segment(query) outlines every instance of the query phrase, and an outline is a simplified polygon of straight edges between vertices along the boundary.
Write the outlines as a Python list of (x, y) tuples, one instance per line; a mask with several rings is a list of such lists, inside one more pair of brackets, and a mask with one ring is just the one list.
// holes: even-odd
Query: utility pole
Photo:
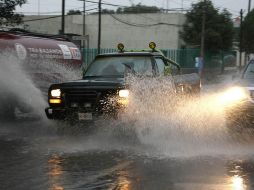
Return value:
[(251, 8), (251, 0), (249, 0), (248, 9), (248, 14), (250, 12)]
[(62, 13), (61, 28), (61, 34), (64, 34), (65, 32), (65, 0), (62, 0)]
[(98, 24), (98, 54), (100, 54), (101, 46), (101, 13), (102, 15), (101, 6), (101, 0), (99, 0), (98, 9), (99, 9)]
[(201, 59), (200, 63), (201, 61), (200, 65), (201, 63), (200, 68), (201, 72), (200, 75), (202, 75), (204, 67), (204, 63), (205, 49), (205, 32), (206, 16), (206, 0), (204, 0), (203, 9), (202, 24), (201, 39), (201, 48), (200, 55)]
[(40, 15), (40, 0), (38, 0), (38, 15)]
[(84, 0), (83, 3), (83, 36), (87, 35), (86, 34), (86, 26), (85, 28), (86, 21), (85, 16), (86, 18), (86, 6), (85, 8), (86, 4), (86, 0)]
[(166, 4), (167, 10), (166, 12), (168, 13), (169, 5), (169, 0), (166, 0)]
[(205, 38), (205, 28), (206, 16), (206, 12), (204, 8), (203, 13), (202, 20), (202, 24), (201, 39), (201, 54), (200, 52), (201, 57), (204, 57), (204, 52)]
[(243, 17), (243, 9), (241, 9), (240, 14), (240, 35), (239, 50), (240, 56), (239, 57), (240, 61), (239, 59), (239, 67), (241, 71), (242, 65), (242, 52), (243, 46), (242, 48), (243, 33), (242, 27)]
[[(85, 27), (86, 23), (86, 0), (84, 0), (83, 3), (83, 38), (86, 34), (86, 25)], [(87, 41), (83, 40), (83, 48), (87, 48), (84, 46), (86, 46), (86, 42)]]

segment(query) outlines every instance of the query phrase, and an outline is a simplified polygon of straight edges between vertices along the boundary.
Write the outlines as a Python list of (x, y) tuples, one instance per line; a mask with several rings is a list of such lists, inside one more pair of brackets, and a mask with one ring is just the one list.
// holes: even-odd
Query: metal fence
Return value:
[(167, 57), (179, 64), (182, 68), (195, 68), (195, 58), (200, 56), (200, 50), (198, 49), (175, 49), (177, 50), (168, 49), (166, 50), (162, 50), (162, 51), (166, 57)]
[[(166, 57), (167, 57), (181, 65), (182, 68), (195, 68), (195, 58), (200, 56), (200, 49), (163, 49), (162, 51)], [(226, 52), (224, 51), (214, 53), (210, 52), (206, 52), (205, 61), (205, 68), (221, 68), (228, 64), (233, 64), (236, 58), (236, 52), (234, 51), (228, 51)], [(84, 64), (85, 67), (92, 62), (95, 57), (96, 57), (98, 50), (96, 49), (84, 49), (82, 50), (83, 54)], [(117, 50), (115, 49), (101, 49), (101, 53), (110, 53), (117, 52)]]

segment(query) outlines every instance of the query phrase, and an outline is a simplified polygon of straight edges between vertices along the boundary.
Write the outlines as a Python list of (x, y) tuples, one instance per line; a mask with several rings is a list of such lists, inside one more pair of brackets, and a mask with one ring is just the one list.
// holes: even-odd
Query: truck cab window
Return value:
[(244, 73), (243, 76), (244, 79), (254, 79), (254, 61), (251, 61), (247, 67), (247, 68)]
[(158, 74), (161, 76), (165, 75), (164, 74), (165, 67), (165, 63), (164, 63), (163, 59), (159, 58), (155, 58), (156, 63), (158, 71)]

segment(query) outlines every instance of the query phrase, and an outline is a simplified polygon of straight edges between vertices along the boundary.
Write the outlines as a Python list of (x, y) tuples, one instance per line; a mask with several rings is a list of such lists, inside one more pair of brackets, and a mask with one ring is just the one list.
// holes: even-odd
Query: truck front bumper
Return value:
[(62, 108), (48, 107), (50, 108), (46, 108), (45, 111), (47, 118), (53, 120), (65, 120), (84, 121), (92, 121), (97, 120), (101, 118), (107, 116), (105, 117), (117, 118), (119, 112), (123, 110), (121, 109), (111, 109), (104, 112), (91, 112), (84, 110), (80, 109)]
[(60, 120), (64, 120), (66, 118), (67, 114), (67, 113), (66, 109), (60, 108), (46, 108), (45, 111), (46, 115), (48, 119)]

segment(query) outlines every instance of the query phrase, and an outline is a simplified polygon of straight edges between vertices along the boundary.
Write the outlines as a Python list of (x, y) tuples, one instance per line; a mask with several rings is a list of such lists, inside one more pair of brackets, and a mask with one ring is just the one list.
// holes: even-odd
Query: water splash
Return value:
[(130, 100), (130, 104), (125, 113), (122, 114), (121, 121), (135, 130), (139, 140), (141, 143), (162, 151), (163, 153), (177, 155), (183, 155), (210, 154), (216, 152), (225, 153), (225, 146), (231, 149), (233, 145), (229, 143), (227, 129), (225, 123), (224, 111), (223, 106), (219, 104), (218, 97), (221, 96), (217, 93), (212, 93), (204, 94), (200, 97), (181, 96), (181, 95), (175, 93), (175, 87), (172, 78), (159, 78), (161, 79), (131, 77), (128, 82), (130, 86), (131, 95)]
[[(19, 60), (16, 56), (10, 53), (0, 53), (0, 84), (1, 90), (0, 99), (1, 99), (0, 103), (1, 113), (7, 116), (13, 113), (17, 116), (17, 115), (21, 116), (25, 113), (27, 113), (38, 116), (43, 119), (45, 119), (44, 109), (47, 105), (47, 92), (49, 85), (55, 82), (60, 82), (72, 79), (78, 78), (79, 76), (75, 70), (72, 71), (66, 66), (56, 62), (47, 60), (35, 60), (27, 62), (23, 62)], [(27, 114), (24, 116), (28, 116)]]

